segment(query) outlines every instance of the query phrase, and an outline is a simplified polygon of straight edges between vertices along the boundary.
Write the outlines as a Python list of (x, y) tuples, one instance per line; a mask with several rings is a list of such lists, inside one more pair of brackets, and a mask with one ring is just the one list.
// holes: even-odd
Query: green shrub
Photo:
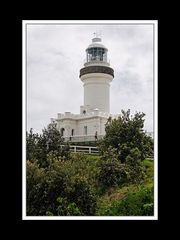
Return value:
[(138, 148), (132, 148), (134, 149), (130, 150), (130, 154), (126, 157), (125, 161), (126, 167), (127, 165), (129, 175), (129, 179), (130, 183), (139, 183), (144, 179), (145, 175), (145, 168), (142, 161), (141, 162), (140, 156), (141, 156), (140, 152)]
[(131, 149), (136, 148), (138, 148), (140, 152), (140, 159), (143, 160), (147, 157), (153, 155), (153, 139), (146, 134), (143, 129), (144, 125), (144, 118), (145, 114), (143, 113), (136, 113), (134, 116), (130, 115), (130, 109), (126, 112), (122, 110), (122, 114), (116, 119), (109, 118), (106, 124), (105, 128), (106, 134), (102, 140), (98, 141), (99, 148), (102, 154), (110, 146), (115, 149), (118, 155), (118, 159), (123, 163), (124, 163), (126, 158), (130, 153)]
[(58, 205), (56, 211), (56, 215), (61, 216), (77, 216), (81, 215), (81, 213), (79, 209), (78, 208), (75, 203), (69, 203), (69, 202), (66, 198), (62, 198), (61, 197), (57, 198)]
[(76, 176), (71, 178), (71, 182), (69, 186), (67, 187), (70, 188), (66, 191), (68, 191), (67, 197), (70, 202), (74, 202), (79, 209), (81, 211), (82, 215), (88, 216), (88, 215), (90, 216), (95, 214), (96, 206), (96, 197), (94, 192), (90, 185), (89, 185), (87, 180), (85, 177), (79, 176), (78, 175)]
[(27, 210), (27, 214), (28, 216), (32, 215), (38, 215), (42, 209), (43, 204), (44, 206), (43, 191), (42, 186), (44, 182), (45, 178), (45, 172), (43, 168), (40, 168), (40, 167), (37, 161), (32, 161), (34, 162), (27, 161), (27, 165), (26, 176), (27, 174), (26, 183), (26, 196)]
[(57, 206), (54, 212), (52, 214), (52, 211), (46, 211), (46, 215), (49, 216), (77, 216), (81, 215), (81, 213), (79, 209), (78, 208), (75, 203), (69, 203), (67, 199), (66, 198), (58, 197), (57, 200), (58, 205)]
[[(43, 129), (41, 134), (34, 134), (32, 129), (31, 128), (29, 134), (27, 131), (26, 136), (26, 140), (27, 160), (32, 160), (36, 159), (37, 160), (39, 165), (44, 168), (48, 167), (48, 163), (47, 158), (48, 154), (53, 151), (56, 156), (59, 156), (64, 157), (67, 159), (69, 158), (70, 150), (69, 144), (63, 142), (63, 139), (59, 131), (54, 126), (50, 125), (48, 127)], [(62, 148), (61, 146), (63, 143), (64, 147)]]
[(114, 187), (112, 186), (117, 186), (126, 182), (128, 178), (128, 170), (125, 165), (126, 164), (121, 164), (117, 157), (116, 150), (111, 147), (108, 148), (108, 149), (103, 155), (100, 159), (98, 166), (98, 172), (97, 179), (100, 184), (103, 188)]
[(143, 178), (144, 180), (145, 174), (145, 169), (140, 158), (140, 151), (136, 148), (132, 149), (129, 154), (126, 158), (124, 162), (119, 161), (118, 156), (116, 150), (111, 147), (108, 148), (108, 149), (103, 155), (100, 159), (98, 166), (98, 173), (97, 177), (98, 181), (103, 188), (105, 189), (111, 187), (119, 186), (123, 184), (136, 183), (140, 183)]
[[(58, 215), (68, 215), (72, 214), (90, 215), (94, 215), (96, 206), (96, 197), (92, 185), (90, 178), (94, 174), (93, 169), (93, 165), (88, 164), (94, 160), (88, 158), (87, 163), (85, 155), (77, 155), (68, 160), (62, 157), (57, 157), (52, 150), (48, 155), (47, 160), (49, 166), (44, 169), (39, 167), (37, 162), (32, 163), (28, 161), (27, 170), (28, 168), (27, 174), (28, 186), (27, 190), (28, 202), (28, 215), (45, 215), (49, 214)], [(61, 198), (64, 201), (59, 202)], [(79, 161), (76, 158), (78, 157)]]
[(104, 212), (101, 208), (101, 213), (102, 215), (117, 216), (153, 216), (154, 209), (153, 198), (153, 188), (151, 187), (146, 187), (142, 188), (137, 192), (130, 193), (126, 195), (126, 197), (121, 200), (115, 200), (110, 207), (104, 207)]

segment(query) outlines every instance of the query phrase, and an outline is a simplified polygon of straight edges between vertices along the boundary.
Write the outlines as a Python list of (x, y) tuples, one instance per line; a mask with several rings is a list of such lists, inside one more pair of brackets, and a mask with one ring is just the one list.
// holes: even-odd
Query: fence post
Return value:
[(91, 147), (89, 147), (89, 152), (91, 155)]
[(76, 154), (76, 146), (74, 146), (74, 151)]

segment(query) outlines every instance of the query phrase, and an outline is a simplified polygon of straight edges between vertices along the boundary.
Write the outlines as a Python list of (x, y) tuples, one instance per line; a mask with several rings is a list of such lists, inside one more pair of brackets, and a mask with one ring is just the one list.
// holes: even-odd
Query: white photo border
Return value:
[[(158, 20), (23, 20), (22, 23), (22, 78), (22, 95), (23, 99), (22, 104), (22, 220), (158, 220)], [(153, 125), (154, 137), (154, 216), (27, 216), (26, 213), (26, 134), (27, 120), (26, 116), (27, 104), (27, 25), (36, 25), (34, 24), (45, 25), (55, 25), (53, 24), (62, 25), (153, 25), (153, 88), (153, 93), (154, 97), (153, 99), (154, 121)]]

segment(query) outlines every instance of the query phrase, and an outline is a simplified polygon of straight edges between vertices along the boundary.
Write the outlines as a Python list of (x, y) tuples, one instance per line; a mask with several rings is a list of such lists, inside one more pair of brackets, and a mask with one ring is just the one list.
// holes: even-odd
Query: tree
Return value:
[(47, 156), (48, 160), (48, 165), (46, 168), (42, 168), (38, 162), (39, 161), (27, 161), (27, 215), (37, 216), (48, 215), (90, 215), (94, 215), (96, 207), (96, 197), (93, 189), (89, 183), (87, 177), (80, 174), (81, 172), (77, 172), (73, 163), (70, 159), (66, 159), (63, 157), (57, 157), (52, 150)]
[[(64, 144), (63, 139), (59, 131), (52, 125), (48, 125), (48, 127), (43, 129), (42, 134), (38, 135), (39, 134), (34, 134), (32, 129), (31, 128), (30, 133), (27, 132), (26, 142), (27, 146), (26, 151), (27, 149), (27, 160), (37, 160), (41, 167), (47, 167), (48, 165), (47, 157), (48, 153), (52, 151), (58, 156), (64, 156), (66, 159), (69, 155), (70, 151), (69, 144)], [(66, 147), (61, 147), (62, 143)]]
[(141, 160), (141, 154), (138, 148), (134, 148), (130, 150), (130, 154), (126, 157), (125, 163), (128, 168), (129, 182), (134, 183), (140, 183), (143, 178), (144, 180), (145, 174), (145, 168), (142, 161)]
[(100, 184), (101, 187), (105, 190), (106, 188), (113, 187), (117, 186), (126, 182), (127, 182), (128, 175), (128, 171), (126, 165), (121, 163), (118, 159), (117, 152), (116, 154), (116, 149), (114, 149), (110, 146), (102, 155), (98, 164), (98, 170), (97, 179)]
[(80, 211), (82, 215), (93, 215), (95, 212), (96, 202), (96, 198), (93, 190), (91, 186), (88, 181), (87, 177), (82, 174), (81, 172), (76, 170), (75, 162), (78, 166), (77, 160), (76, 162), (70, 159), (65, 161), (63, 158), (59, 159), (59, 158), (49, 153), (48, 157), (50, 162), (47, 173), (48, 183), (47, 194), (47, 198), (49, 202), (49, 207), (52, 202), (55, 204), (48, 209), (48, 210), (54, 214), (60, 214), (56, 212), (59, 204), (56, 200), (59, 196), (64, 199), (70, 204), (74, 203)]
[(27, 215), (31, 215), (32, 216), (37, 215), (41, 215), (42, 209), (44, 206), (44, 188), (42, 187), (44, 183), (45, 179), (45, 172), (43, 168), (40, 168), (38, 162), (36, 161), (33, 162), (27, 161), (26, 176), (27, 174), (26, 183), (26, 189), (27, 209)]
[(144, 118), (145, 114), (143, 113), (137, 113), (133, 116), (130, 116), (130, 111), (129, 109), (126, 113), (123, 109), (122, 114), (116, 119), (109, 118), (106, 124), (105, 128), (106, 134), (104, 138), (99, 142), (99, 147), (101, 151), (102, 152), (103, 152), (110, 146), (111, 146), (116, 149), (118, 156), (118, 158), (122, 163), (126, 161), (126, 157), (130, 154), (130, 152), (133, 148), (137, 148), (140, 152), (140, 159), (143, 160), (148, 156), (153, 154), (153, 141), (151, 137), (147, 136), (144, 130), (143, 131), (144, 123)]
[(107, 151), (103, 153), (98, 164), (98, 170), (97, 179), (101, 186), (102, 186), (102, 190), (104, 190), (110, 187), (114, 187), (129, 183), (140, 183), (140, 182), (145, 176), (145, 169), (142, 162), (140, 158), (140, 151), (136, 148), (131, 149), (129, 155), (127, 155), (125, 162), (122, 163), (118, 158), (118, 157), (117, 153), (115, 148), (114, 150), (111, 146), (107, 149)]
[(46, 214), (46, 215), (51, 216), (55, 216), (53, 215), (60, 216), (77, 216), (82, 215), (79, 209), (75, 203), (69, 203), (66, 198), (58, 197), (57, 199), (58, 205), (55, 211), (55, 212), (52, 213), (51, 211), (47, 211)]
[(30, 133), (26, 132), (26, 159), (28, 160), (32, 160), (37, 158), (38, 149), (38, 145), (37, 144), (39, 139), (39, 135), (38, 134), (34, 134), (33, 131), (32, 127), (29, 132)]

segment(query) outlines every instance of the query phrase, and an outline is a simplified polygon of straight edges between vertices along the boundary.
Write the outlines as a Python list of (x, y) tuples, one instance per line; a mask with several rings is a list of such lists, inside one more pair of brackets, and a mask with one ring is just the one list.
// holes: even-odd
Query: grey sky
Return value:
[(111, 84), (110, 93), (110, 104), (111, 114), (120, 113), (121, 109), (131, 109), (131, 113), (142, 112), (146, 113), (145, 128), (148, 131), (153, 131), (153, 25), (58, 25), (32, 25), (28, 24), (27, 27), (27, 131), (32, 127), (35, 132), (40, 132), (50, 122), (50, 118), (57, 117), (58, 112), (70, 111), (74, 113), (79, 113), (80, 105), (83, 105), (83, 85), (79, 78), (79, 71), (83, 66), (85, 55), (85, 50), (90, 43), (93, 37), (93, 32), (97, 31), (101, 31), (103, 44), (108, 48), (108, 56), (111, 66), (115, 72), (115, 76)]

